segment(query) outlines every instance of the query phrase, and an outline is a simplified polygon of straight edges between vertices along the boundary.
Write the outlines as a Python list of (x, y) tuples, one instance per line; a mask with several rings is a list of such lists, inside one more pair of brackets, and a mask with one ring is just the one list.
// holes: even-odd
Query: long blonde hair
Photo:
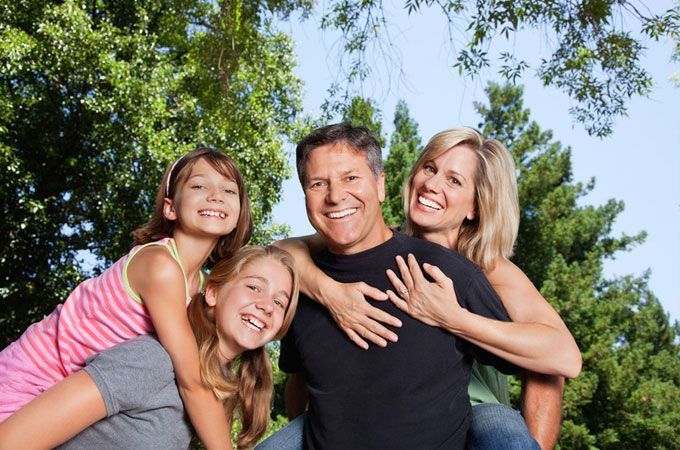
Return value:
[[(266, 431), (269, 418), (273, 386), (272, 370), (268, 356), (264, 347), (246, 351), (225, 367), (219, 357), (217, 328), (214, 320), (210, 315), (202, 293), (194, 295), (188, 308), (188, 317), (198, 345), (202, 380), (224, 402), (226, 415), (231, 418), (236, 412), (241, 417), (242, 427), (237, 439), (238, 448), (248, 448), (253, 446)], [(253, 264), (264, 258), (269, 258), (279, 262), (288, 270), (292, 280), (291, 298), (286, 310), (281, 328), (275, 337), (279, 339), (286, 333), (292, 321), (297, 305), (299, 289), (299, 281), (293, 258), (289, 253), (274, 246), (255, 246), (240, 248), (231, 258), (219, 261), (213, 268), (206, 281), (206, 286), (220, 287), (237, 277), (246, 265)]]
[(519, 225), (519, 205), (514, 162), (509, 152), (502, 143), (494, 139), (485, 139), (482, 134), (473, 128), (463, 127), (445, 130), (434, 135), (426, 145), (411, 171), (403, 189), (404, 202), (407, 218), (406, 233), (416, 236), (422, 236), (422, 230), (408, 218), (408, 211), (414, 177), (422, 169), (425, 164), (458, 145), (464, 145), (475, 153), (478, 161), (474, 178), (475, 217), (471, 220), (465, 219), (460, 229), (456, 250), (485, 270), (491, 269), (497, 258), (502, 257), (508, 258), (512, 256)]
[(175, 223), (165, 218), (163, 211), (165, 198), (173, 199), (179, 185), (187, 180), (193, 167), (199, 160), (203, 159), (211, 165), (217, 172), (236, 183), (239, 191), (240, 211), (236, 226), (232, 232), (225, 236), (220, 237), (207, 262), (211, 263), (229, 257), (238, 249), (245, 245), (252, 235), (253, 226), (251, 208), (244, 180), (233, 160), (227, 155), (205, 146), (194, 150), (177, 159), (166, 171), (156, 195), (154, 211), (150, 220), (133, 232), (135, 245), (146, 244), (167, 237), (172, 237)]

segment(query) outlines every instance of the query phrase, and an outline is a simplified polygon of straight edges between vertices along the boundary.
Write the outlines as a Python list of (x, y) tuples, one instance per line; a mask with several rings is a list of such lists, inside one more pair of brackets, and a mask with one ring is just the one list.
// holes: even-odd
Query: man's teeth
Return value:
[(256, 331), (261, 331), (265, 327), (265, 323), (251, 316), (242, 316), (242, 320), (245, 324), (248, 327)]
[(335, 212), (331, 212), (327, 214), (328, 217), (333, 219), (340, 218), (353, 214), (357, 211), (357, 208), (349, 208), (344, 210)]
[(437, 203), (424, 197), (420, 196), (418, 198), (418, 202), (430, 208), (432, 208), (438, 210), (442, 209), (442, 207)]
[(217, 211), (205, 210), (201, 210), (203, 211), (199, 211), (199, 215), (203, 216), (218, 217), (222, 219), (226, 219), (226, 214), (222, 212)]

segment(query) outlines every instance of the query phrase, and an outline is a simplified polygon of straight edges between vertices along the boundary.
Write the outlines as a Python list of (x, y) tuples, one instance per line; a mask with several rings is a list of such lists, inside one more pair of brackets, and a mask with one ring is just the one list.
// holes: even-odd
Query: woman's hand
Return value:
[(397, 342), (398, 338), (396, 334), (387, 328), (384, 324), (396, 327), (401, 327), (401, 321), (382, 310), (375, 307), (366, 301), (365, 297), (370, 297), (376, 300), (387, 300), (385, 293), (363, 282), (347, 283), (336, 282), (331, 280), (323, 284), (322, 293), (319, 297), (319, 301), (327, 308), (338, 325), (356, 345), (367, 350), (369, 346), (368, 341), (385, 348), (388, 341)]
[(407, 256), (408, 263), (400, 256), (395, 257), (400, 272), (401, 278), (394, 273), (391, 269), (387, 270), (387, 275), (395, 289), (400, 295), (390, 290), (386, 291), (389, 299), (401, 310), (418, 320), (428, 325), (447, 328), (455, 327), (453, 323), (462, 313), (467, 312), (458, 303), (452, 281), (437, 267), (427, 263), (422, 266), (425, 272), (433, 278), (433, 282), (428, 281), (421, 270), (415, 257), (411, 254)]
[(350, 283), (346, 284), (335, 281), (319, 269), (314, 263), (310, 254), (322, 250), (325, 246), (325, 242), (317, 235), (298, 238), (291, 238), (274, 243), (293, 255), (300, 277), (300, 290), (314, 301), (327, 308), (338, 325), (356, 345), (364, 349), (368, 349), (368, 341), (385, 348), (387, 341), (397, 342), (397, 335), (382, 324), (400, 327), (401, 321), (387, 313), (371, 305), (366, 301), (365, 296), (382, 301), (389, 299), (385, 293), (363, 282)]

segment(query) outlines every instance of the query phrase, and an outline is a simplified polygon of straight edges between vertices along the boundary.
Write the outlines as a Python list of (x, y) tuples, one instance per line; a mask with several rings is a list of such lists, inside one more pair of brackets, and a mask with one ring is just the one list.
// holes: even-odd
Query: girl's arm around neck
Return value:
[(223, 404), (201, 380), (198, 348), (187, 316), (185, 283), (181, 268), (165, 249), (157, 246), (142, 250), (128, 266), (128, 277), (131, 287), (142, 299), (149, 313), (159, 340), (170, 356), (174, 369), (180, 394), (189, 417), (199, 437), (208, 449), (231, 449), (230, 436), (230, 421), (225, 415)]
[(338, 325), (356, 345), (364, 349), (368, 349), (368, 341), (383, 347), (387, 346), (387, 341), (397, 342), (397, 335), (383, 324), (400, 327), (401, 323), (398, 319), (379, 309), (374, 307), (367, 302), (365, 296), (371, 297), (376, 300), (387, 300), (386, 294), (378, 289), (374, 288), (363, 282), (349, 283), (341, 283), (334, 280), (327, 275), (314, 264), (311, 255), (320, 252), (326, 247), (325, 242), (321, 236), (316, 234), (297, 238), (291, 238), (279, 241), (274, 244), (287, 251), (293, 255), (300, 277), (300, 290), (310, 298), (327, 308)]

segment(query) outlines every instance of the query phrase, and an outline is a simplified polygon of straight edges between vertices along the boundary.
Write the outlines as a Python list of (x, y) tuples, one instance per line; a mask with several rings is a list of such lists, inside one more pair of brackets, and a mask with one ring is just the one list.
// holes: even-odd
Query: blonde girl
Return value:
[[(273, 246), (265, 247), (243, 247), (231, 258), (220, 261), (215, 265), (207, 279), (205, 291), (194, 295), (188, 308), (188, 318), (199, 352), (201, 378), (205, 386), (219, 398), (227, 423), (231, 424), (233, 417), (238, 414), (243, 425), (237, 438), (237, 448), (251, 448), (266, 431), (273, 388), (271, 368), (264, 345), (286, 333), (294, 315), (298, 296), (298, 277), (290, 254)], [(26, 436), (31, 435), (31, 448), (49, 448), (62, 443), (84, 429), (107, 416), (103, 394), (93, 380), (98, 374), (87, 365), (84, 370), (77, 372), (48, 390), (0, 425), (0, 441), (10, 449), (26, 441)], [(150, 442), (164, 442), (161, 435), (171, 430), (155, 429)], [(139, 400), (140, 405), (127, 403), (127, 410), (117, 414), (128, 414), (146, 406)], [(137, 379), (150, 379), (143, 374), (132, 379), (131, 384)], [(180, 419), (172, 426), (187, 427)], [(188, 440), (173, 445), (186, 448)], [(155, 369), (149, 366), (146, 370), (151, 376)], [(127, 430), (127, 436), (135, 436), (134, 430)], [(228, 436), (223, 436), (228, 447)]]

